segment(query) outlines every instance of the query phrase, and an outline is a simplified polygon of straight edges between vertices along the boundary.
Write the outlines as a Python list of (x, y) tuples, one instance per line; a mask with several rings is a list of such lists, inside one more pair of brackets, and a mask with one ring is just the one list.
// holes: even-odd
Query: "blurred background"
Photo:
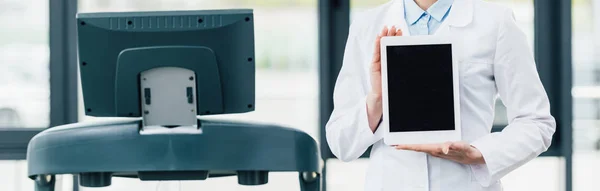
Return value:
[[(272, 123), (304, 130), (322, 144), (322, 126), (331, 109), (331, 89), (339, 64), (351, 18), (357, 13), (384, 3), (389, 0), (13, 0), (0, 0), (0, 191), (33, 191), (33, 182), (27, 178), (25, 151), (28, 140), (39, 131), (52, 126), (80, 121), (96, 120), (83, 114), (83, 104), (77, 77), (74, 18), (75, 12), (101, 12), (253, 8), (255, 16), (256, 59), (256, 112), (213, 117)], [(574, 190), (579, 191), (600, 190), (600, 182), (594, 178), (600, 175), (600, 56), (600, 18), (600, 0), (487, 0), (513, 8), (518, 25), (527, 35), (540, 69), (551, 68), (553, 74), (543, 78), (553, 78), (544, 84), (550, 93), (563, 92), (570, 96), (556, 97), (554, 103), (562, 104), (560, 112), (563, 122), (559, 123), (561, 138), (552, 143), (555, 149), (502, 178), (506, 190), (517, 191), (542, 190), (551, 191)], [(78, 187), (72, 175), (60, 176), (58, 183), (62, 191), (93, 190), (119, 191), (127, 190), (299, 190), (297, 173), (271, 173), (269, 183), (262, 186), (250, 187), (238, 185), (235, 177), (188, 182), (142, 182), (136, 179), (114, 179), (111, 187), (97, 189)], [(324, 148), (326, 189), (332, 191), (362, 191), (368, 157), (347, 164), (330, 157)], [(507, 123), (503, 108), (499, 102), (495, 125), (500, 128)], [(560, 68), (566, 66), (570, 74), (560, 76)], [(547, 87), (563, 83), (559, 88)], [(549, 60), (550, 66), (540, 60)], [(561, 54), (557, 58), (553, 53)]]

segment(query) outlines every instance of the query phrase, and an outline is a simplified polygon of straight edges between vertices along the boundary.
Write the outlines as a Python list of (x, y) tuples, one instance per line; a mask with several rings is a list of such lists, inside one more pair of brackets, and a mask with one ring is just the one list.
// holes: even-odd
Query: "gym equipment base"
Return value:
[(142, 125), (142, 118), (129, 118), (70, 124), (47, 129), (30, 140), (27, 153), (28, 165), (28, 176), (35, 181), (35, 191), (54, 191), (56, 174), (78, 174), (81, 187), (103, 187), (111, 185), (111, 177), (138, 178), (143, 181), (164, 180), (203, 180), (210, 178), (237, 175), (239, 185), (259, 185), (268, 183), (268, 172), (299, 172), (300, 190), (315, 191), (321, 190), (320, 159), (317, 145), (313, 138), (299, 130), (277, 126), (214, 120), (198, 120), (201, 131), (199, 134), (157, 134), (141, 135)]

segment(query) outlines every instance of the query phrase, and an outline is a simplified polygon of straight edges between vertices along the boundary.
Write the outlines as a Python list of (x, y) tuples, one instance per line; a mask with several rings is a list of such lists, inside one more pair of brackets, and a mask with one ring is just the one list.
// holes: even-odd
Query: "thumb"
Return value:
[(443, 144), (442, 147), (442, 151), (444, 154), (448, 154), (450, 150), (450, 148), (453, 143), (451, 142), (447, 142)]

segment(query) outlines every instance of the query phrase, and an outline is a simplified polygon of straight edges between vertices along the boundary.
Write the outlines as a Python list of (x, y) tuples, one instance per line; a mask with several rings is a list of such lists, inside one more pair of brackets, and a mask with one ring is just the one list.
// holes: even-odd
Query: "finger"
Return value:
[(374, 45), (375, 43), (375, 48), (372, 58), (373, 56), (372, 63), (374, 64), (379, 62), (380, 60), (380, 46), (381, 36), (378, 36), (376, 39)]
[(411, 145), (404, 144), (400, 145), (395, 145), (395, 148), (401, 150), (413, 150), (415, 149), (415, 145)]
[(423, 152), (432, 153), (438, 151), (437, 147), (438, 148), (439, 148), (438, 144), (408, 144), (404, 145), (400, 145), (396, 146), (396, 149), (405, 150), (410, 150), (419, 152)]
[(397, 145), (394, 147), (398, 150), (410, 150), (417, 151), (415, 145)]
[(451, 151), (447, 154), (443, 156), (447, 157), (449, 159), (457, 161), (460, 160), (464, 159), (464, 154), (461, 152)]
[(453, 143), (451, 142), (447, 142), (443, 144), (441, 150), (442, 148), (442, 152), (445, 156), (446, 155), (449, 153), (450, 147)]
[(449, 160), (458, 162), (460, 160), (459, 157), (449, 154), (448, 155), (437, 153), (427, 153), (435, 157)]
[(453, 142), (450, 146), (450, 150), (456, 150), (454, 151), (464, 152), (468, 150), (468, 145), (466, 143), (460, 142)]
[(373, 62), (378, 62), (380, 59), (380, 46), (381, 38), (386, 35), (388, 30), (387, 26), (384, 26), (384, 27), (380, 34), (376, 37), (374, 45), (375, 45), (374, 50), (375, 50), (373, 56)]
[(387, 26), (384, 26), (383, 30), (380, 32), (379, 36), (386, 36), (389, 30)]
[(397, 27), (393, 26), (388, 30), (387, 36), (395, 36), (396, 28)]
[(452, 157), (450, 156), (437, 154), (435, 153), (430, 153), (431, 156), (432, 154), (432, 156), (444, 159), (452, 160)]
[(403, 34), (401, 29), (397, 29), (396, 34), (396, 36), (402, 36)]

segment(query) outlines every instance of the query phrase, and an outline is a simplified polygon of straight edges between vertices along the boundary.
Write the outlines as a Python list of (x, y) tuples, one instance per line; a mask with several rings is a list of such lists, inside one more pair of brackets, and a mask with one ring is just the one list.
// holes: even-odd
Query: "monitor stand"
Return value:
[(142, 113), (143, 125), (140, 132), (142, 134), (152, 134), (169, 133), (174, 134), (178, 133), (189, 134), (198, 134), (202, 132), (197, 118), (196, 77), (195, 73), (191, 70), (177, 67), (161, 67), (145, 71), (140, 74), (140, 96)]

